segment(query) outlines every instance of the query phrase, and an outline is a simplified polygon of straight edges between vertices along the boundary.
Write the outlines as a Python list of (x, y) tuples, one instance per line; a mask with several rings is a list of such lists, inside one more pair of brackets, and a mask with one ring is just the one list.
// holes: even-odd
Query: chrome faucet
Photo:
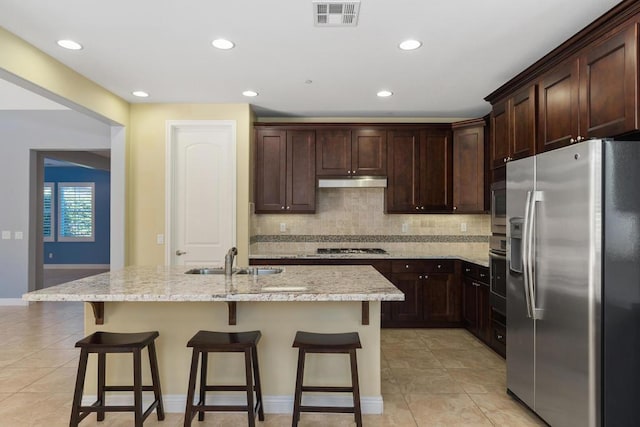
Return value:
[(233, 264), (234, 258), (237, 254), (237, 248), (235, 247), (231, 247), (225, 256), (225, 266), (224, 268), (225, 276), (229, 277), (232, 275), (233, 271)]

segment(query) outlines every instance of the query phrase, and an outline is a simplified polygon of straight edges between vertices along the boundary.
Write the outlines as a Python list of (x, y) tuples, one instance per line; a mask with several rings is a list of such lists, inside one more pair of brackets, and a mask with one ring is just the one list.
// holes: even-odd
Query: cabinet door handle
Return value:
[(424, 275), (424, 279), (428, 279), (429, 276), (428, 275)]
[(405, 266), (406, 269), (409, 269), (409, 265), (407, 263)]
[(178, 256), (181, 256), (188, 253), (186, 251), (178, 250), (180, 249), (176, 250), (175, 254)]
[(442, 267), (441, 263), (440, 265), (439, 263), (437, 266), (438, 269), (441, 269)]
[(286, 209), (289, 210), (290, 210), (290, 206), (287, 206)]
[(508, 161), (506, 156), (504, 159), (503, 157), (503, 162), (506, 163)]
[(570, 143), (572, 144), (576, 142), (576, 139), (572, 138), (570, 138)]
[(419, 279), (423, 279), (423, 276), (421, 275), (419, 275)]
[(454, 211), (458, 209), (457, 208), (455, 205), (453, 208)]
[(420, 209), (423, 210), (426, 208), (423, 206), (422, 205)]
[(417, 206), (416, 205), (415, 209), (418, 210), (421, 208)]
[(483, 278), (487, 276), (483, 273), (480, 273), (480, 277)]
[(465, 272), (467, 272), (467, 273), (471, 271), (471, 269), (469, 268), (465, 268)]
[(285, 208), (285, 206), (281, 206), (281, 210), (284, 210)]

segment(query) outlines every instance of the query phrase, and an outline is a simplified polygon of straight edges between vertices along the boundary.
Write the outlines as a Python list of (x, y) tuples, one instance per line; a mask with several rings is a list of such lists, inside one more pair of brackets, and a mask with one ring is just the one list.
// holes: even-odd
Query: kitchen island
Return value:
[[(370, 266), (286, 266), (280, 274), (195, 275), (184, 273), (189, 267), (131, 267), (24, 294), (23, 299), (30, 301), (81, 301), (89, 303), (85, 311), (85, 334), (99, 330), (124, 332), (157, 330), (161, 333), (157, 343), (161, 382), (167, 411), (180, 412), (184, 411), (191, 351), (185, 346), (188, 339), (199, 330), (238, 331), (259, 330), (263, 333), (258, 348), (265, 409), (266, 413), (289, 413), (292, 407), (297, 353), (291, 346), (296, 330), (331, 333), (355, 331), (359, 333), (363, 346), (358, 355), (363, 413), (381, 413), (383, 408), (380, 386), (380, 301), (403, 301), (404, 294)], [(332, 384), (348, 384), (349, 368), (348, 358), (330, 355), (309, 355), (305, 380), (319, 385)], [(243, 358), (233, 354), (212, 356), (210, 376), (224, 383), (242, 383), (244, 379)], [(108, 359), (107, 382), (131, 382), (131, 360), (125, 356), (115, 355)], [(350, 404), (350, 397), (332, 395), (314, 396), (321, 403)], [(86, 394), (95, 393), (95, 365), (91, 364), (87, 377)], [(243, 396), (224, 397), (226, 403), (240, 401)]]

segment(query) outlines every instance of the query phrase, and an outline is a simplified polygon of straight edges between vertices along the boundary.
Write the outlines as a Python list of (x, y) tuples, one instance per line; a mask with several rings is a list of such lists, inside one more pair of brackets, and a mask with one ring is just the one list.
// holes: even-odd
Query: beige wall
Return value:
[(237, 162), (237, 229), (238, 265), (247, 265), (249, 240), (250, 142), (252, 131), (250, 104), (132, 104), (131, 111), (130, 140), (128, 162), (129, 169), (128, 202), (128, 243), (129, 265), (147, 265), (164, 264), (165, 246), (156, 244), (156, 235), (165, 233), (165, 194), (166, 120), (236, 120)]

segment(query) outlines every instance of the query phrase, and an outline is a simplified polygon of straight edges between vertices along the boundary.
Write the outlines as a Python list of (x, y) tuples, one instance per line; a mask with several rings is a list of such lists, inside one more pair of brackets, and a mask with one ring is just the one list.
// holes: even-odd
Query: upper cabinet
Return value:
[(494, 170), (511, 160), (562, 147), (591, 138), (613, 138), (635, 134), (640, 130), (638, 111), (640, 107), (638, 56), (638, 26), (640, 22), (640, 2), (625, 1), (617, 5), (608, 12), (490, 95), (485, 99), (492, 103), (491, 126), (490, 166)]
[(269, 128), (257, 128), (256, 133), (255, 196), (255, 213), (314, 213), (316, 196), (315, 155), (316, 151), (315, 142), (315, 132), (311, 130), (285, 130)]
[(388, 134), (387, 165), (388, 173), (388, 184), (386, 192), (386, 212), (391, 213), (405, 213), (446, 212), (452, 210), (452, 153), (451, 132), (445, 130), (429, 129), (410, 129), (406, 130), (391, 130)]
[(540, 86), (540, 97), (541, 101), (539, 126), (540, 130), (537, 151), (542, 152), (561, 147), (593, 137), (612, 137), (633, 131), (638, 129), (637, 116), (638, 91), (637, 86), (638, 73), (637, 62), (637, 24), (622, 29), (607, 39), (593, 44), (580, 55), (555, 68), (542, 78)]
[(458, 213), (479, 213), (485, 211), (485, 145), (484, 141), (485, 123), (482, 119), (453, 123), (453, 210)]
[(491, 125), (490, 164), (492, 169), (504, 166), (509, 161), (533, 155), (536, 142), (536, 86), (531, 86), (518, 92), (506, 100), (494, 104), (491, 116)]
[(638, 124), (638, 24), (633, 23), (585, 52), (579, 59), (580, 69), (580, 135), (587, 138), (596, 137), (604, 137), (618, 135), (639, 129)]
[(325, 177), (358, 176), (383, 176), (387, 175), (386, 156), (386, 130), (368, 129), (328, 128), (316, 130), (317, 143), (316, 150), (316, 175)]

